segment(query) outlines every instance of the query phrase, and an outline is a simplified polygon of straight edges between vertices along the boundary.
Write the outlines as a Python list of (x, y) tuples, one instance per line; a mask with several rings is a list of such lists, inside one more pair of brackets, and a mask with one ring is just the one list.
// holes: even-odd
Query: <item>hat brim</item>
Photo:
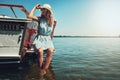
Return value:
[(49, 10), (52, 15), (54, 12), (51, 8), (45, 7), (42, 6), (41, 9), (45, 8), (45, 9)]

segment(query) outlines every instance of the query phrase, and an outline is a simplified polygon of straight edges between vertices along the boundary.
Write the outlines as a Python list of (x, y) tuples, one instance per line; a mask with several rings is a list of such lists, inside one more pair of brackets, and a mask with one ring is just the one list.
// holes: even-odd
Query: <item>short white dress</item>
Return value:
[(33, 44), (34, 44), (36, 49), (43, 48), (41, 49), (45, 50), (49, 48), (53, 48), (54, 50), (54, 46), (51, 38), (50, 35), (52, 31), (52, 27), (48, 25), (48, 24), (45, 19), (46, 18), (41, 18), (38, 26), (38, 33), (33, 42)]

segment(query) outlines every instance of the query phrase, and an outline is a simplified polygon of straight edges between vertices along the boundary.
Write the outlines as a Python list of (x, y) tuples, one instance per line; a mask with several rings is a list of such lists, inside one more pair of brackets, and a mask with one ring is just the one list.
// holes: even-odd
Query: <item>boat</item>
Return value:
[[(36, 29), (37, 24), (38, 23), (32, 20), (27, 18), (28, 11), (27, 11), (23, 5), (6, 4), (0, 4), (0, 9), (5, 10), (4, 11), (0, 11), (0, 64), (7, 64), (20, 63), (21, 61), (20, 62), (21, 57), (21, 55), (23, 59), (26, 53), (31, 54), (29, 53), (34, 53), (34, 49), (32, 45), (31, 38), (36, 32), (37, 28)], [(15, 11), (16, 9), (20, 9), (18, 10), (22, 12), (19, 12), (19, 15), (24, 13), (25, 17), (25, 18), (18, 17)], [(4, 9), (8, 9), (11, 10), (11, 11), (14, 16), (8, 16), (8, 15), (10, 11), (6, 12), (7, 10)], [(5, 13), (2, 12), (6, 11), (5, 12)], [(6, 14), (7, 12), (7, 16)]]

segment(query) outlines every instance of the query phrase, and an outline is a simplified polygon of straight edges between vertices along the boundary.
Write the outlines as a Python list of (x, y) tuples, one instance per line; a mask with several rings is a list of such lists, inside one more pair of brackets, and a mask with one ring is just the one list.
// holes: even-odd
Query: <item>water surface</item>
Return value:
[(14, 71), (16, 69), (7, 70), (7, 73), (6, 70), (2, 69), (2, 73), (0, 73), (0, 80), (120, 80), (120, 42), (120, 38), (54, 38), (54, 44), (56, 49), (54, 55), (53, 54), (52, 64), (51, 62), (50, 68), (47, 72), (47, 74), (43, 77), (42, 78), (39, 74), (39, 69), (36, 63), (32, 64), (31, 66), (24, 70), (20, 70)]

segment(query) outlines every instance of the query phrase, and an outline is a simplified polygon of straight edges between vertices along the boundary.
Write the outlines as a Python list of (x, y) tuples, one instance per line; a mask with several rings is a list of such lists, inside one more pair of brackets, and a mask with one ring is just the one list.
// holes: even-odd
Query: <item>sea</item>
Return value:
[(78, 38), (72, 37), (57, 37), (53, 39), (53, 41), (55, 48), (55, 52), (54, 52), (52, 61), (48, 70), (47, 71), (46, 75), (42, 76), (39, 73), (38, 63), (33, 63), (29, 65), (29, 66), (22, 69), (21, 67), (14, 68), (7, 66), (7, 68), (4, 68), (0, 69), (0, 80), (120, 80), (120, 38), (82, 38), (76, 37)]

